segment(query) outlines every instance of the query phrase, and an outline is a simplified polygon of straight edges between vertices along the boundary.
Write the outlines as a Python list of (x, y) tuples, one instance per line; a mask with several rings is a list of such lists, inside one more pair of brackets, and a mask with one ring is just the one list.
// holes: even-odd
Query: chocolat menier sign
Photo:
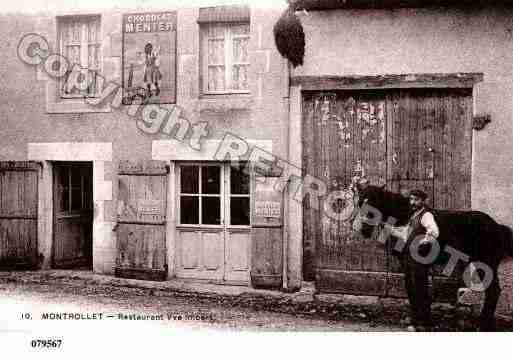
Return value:
[(152, 103), (176, 103), (176, 42), (177, 20), (176, 12), (159, 12), (156, 13), (123, 14), (123, 47), (122, 51), (123, 75), (123, 104), (139, 103), (145, 101)]

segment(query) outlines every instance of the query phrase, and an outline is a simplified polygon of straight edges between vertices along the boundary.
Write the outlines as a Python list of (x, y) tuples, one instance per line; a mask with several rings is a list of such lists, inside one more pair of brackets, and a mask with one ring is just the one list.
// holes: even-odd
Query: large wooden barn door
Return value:
[(122, 161), (119, 163), (118, 178), (119, 183), (118, 194), (117, 254), (115, 274), (120, 277), (153, 280), (165, 280), (167, 275), (166, 222), (168, 168), (165, 162), (155, 161), (136, 162), (132, 161)]
[(471, 173), (472, 151), (472, 89), (447, 90), (431, 91), (429, 96), (435, 103), (435, 110), (432, 115), (434, 130), (434, 195), (433, 199), (434, 207), (440, 209), (458, 209), (469, 210), (471, 206)]
[(435, 115), (438, 105), (437, 100), (427, 94), (422, 95), (413, 93), (409, 91), (398, 91), (387, 95), (387, 114), (388, 136), (387, 143), (388, 147), (387, 188), (394, 192), (406, 192), (412, 189), (421, 189), (428, 195), (428, 204), (433, 207), (434, 183), (434, 129)]
[(338, 190), (348, 194), (348, 200), (341, 206), (339, 218), (329, 215), (322, 204), (318, 210), (307, 196), (304, 202), (304, 278), (311, 281), (315, 278), (318, 288), (323, 291), (375, 295), (400, 295), (399, 277), (393, 274), (401, 271), (395, 257), (387, 256), (382, 247), (371, 240), (365, 240), (352, 230), (347, 214), (351, 207), (349, 186), (353, 176), (366, 176), (373, 185), (385, 185), (390, 190), (397, 192), (407, 191), (415, 188), (422, 189), (428, 193), (430, 206), (442, 209), (466, 209), (470, 207), (471, 126), (471, 90), (438, 89), (420, 90), (409, 90), (303, 93), (303, 167), (305, 174), (312, 175), (327, 184), (328, 193)]
[(38, 190), (37, 164), (28, 162), (0, 162), (0, 269), (30, 268), (37, 266), (37, 224)]
[(392, 91), (386, 95), (387, 101), (387, 188), (395, 192), (407, 191), (416, 188), (424, 190), (429, 196), (428, 205), (440, 209), (470, 209), (472, 121), (472, 89), (440, 89)]
[[(347, 194), (346, 198), (332, 204), (333, 211), (324, 208), (316, 209), (313, 200), (307, 197), (304, 203), (304, 222), (305, 262), (310, 271), (314, 269), (309, 264), (315, 263), (318, 288), (343, 288), (345, 292), (360, 293), (376, 293), (385, 291), (383, 284), (364, 277), (375, 272), (384, 272), (386, 266), (384, 252), (375, 241), (363, 239), (353, 232), (346, 212), (352, 209), (350, 184), (354, 175), (364, 175), (376, 184), (386, 184), (386, 147), (385, 98), (369, 93), (306, 94), (303, 103), (303, 127), (304, 169), (306, 173), (320, 179), (327, 185), (328, 193), (340, 191), (342, 197)], [(313, 273), (305, 273), (305, 279), (312, 279)]]
[[(428, 194), (428, 205), (437, 209), (470, 209), (472, 110), (472, 91), (468, 89), (413, 89), (390, 92), (387, 95), (387, 189), (396, 192), (407, 192), (413, 189), (421, 189)], [(450, 278), (441, 275), (442, 268), (434, 267), (435, 276), (434, 295), (437, 300), (454, 301), (460, 282), (456, 275)], [(403, 288), (401, 277), (397, 275), (388, 275), (386, 289), (387, 295), (401, 295)], [(400, 273), (400, 265), (396, 257), (390, 257), (389, 268), (392, 273)]]

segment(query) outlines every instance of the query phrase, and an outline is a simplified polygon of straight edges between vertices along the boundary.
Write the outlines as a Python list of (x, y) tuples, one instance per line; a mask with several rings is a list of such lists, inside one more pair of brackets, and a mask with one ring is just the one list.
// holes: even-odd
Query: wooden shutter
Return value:
[(10, 269), (35, 267), (38, 263), (37, 238), (38, 181), (36, 164), (27, 162), (0, 162), (0, 268)]
[(139, 162), (127, 161), (121, 161), (119, 165), (118, 175), (119, 187), (118, 197), (117, 256), (115, 274), (120, 277), (154, 280), (165, 280), (167, 276), (166, 225), (167, 189), (168, 168), (164, 162), (154, 161)]

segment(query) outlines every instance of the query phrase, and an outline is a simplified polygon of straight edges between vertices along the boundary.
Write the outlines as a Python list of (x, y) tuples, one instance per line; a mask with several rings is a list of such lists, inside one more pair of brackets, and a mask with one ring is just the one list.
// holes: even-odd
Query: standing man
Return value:
[(402, 256), (402, 263), (405, 276), (405, 284), (410, 306), (410, 312), (411, 324), (408, 328), (409, 331), (423, 331), (432, 326), (431, 319), (431, 307), (432, 295), (429, 283), (429, 270), (432, 263), (425, 264), (420, 262), (418, 256), (425, 257), (431, 252), (432, 246), (437, 244), (436, 242), (439, 235), (439, 229), (432, 212), (426, 205), (426, 201), (427, 197), (426, 193), (420, 190), (414, 190), (410, 192), (409, 200), (411, 208), (411, 214), (408, 226), (408, 232), (406, 246)]

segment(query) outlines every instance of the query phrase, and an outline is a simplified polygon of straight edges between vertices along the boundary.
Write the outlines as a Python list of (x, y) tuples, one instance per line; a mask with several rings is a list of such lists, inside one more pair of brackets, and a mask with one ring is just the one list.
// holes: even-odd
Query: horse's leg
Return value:
[(491, 283), (485, 292), (485, 299), (483, 307), (481, 312), (480, 319), (480, 331), (493, 331), (496, 329), (495, 322), (495, 312), (500, 295), (501, 291), (498, 276), (497, 267), (495, 267), (493, 271), (493, 279)]

